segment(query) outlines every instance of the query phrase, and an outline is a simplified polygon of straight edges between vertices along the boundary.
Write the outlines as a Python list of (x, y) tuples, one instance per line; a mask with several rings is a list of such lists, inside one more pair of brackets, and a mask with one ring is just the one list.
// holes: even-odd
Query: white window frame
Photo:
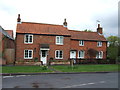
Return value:
[[(61, 50), (57, 50), (56, 49), (55, 54), (55, 59), (63, 59), (63, 51)], [(62, 58), (59, 57), (60, 55), (60, 51), (62, 51)], [(57, 52), (58, 51), (58, 58), (56, 54)]]
[[(63, 45), (64, 39), (64, 37), (62, 36), (56, 36), (56, 44), (59, 45)], [(62, 41), (61, 43), (61, 39), (62, 37)], [(59, 39), (58, 40), (58, 38), (59, 38)]]
[(84, 46), (84, 40), (79, 40), (79, 46)]
[[(32, 44), (33, 42), (33, 35), (31, 34), (25, 34), (24, 37), (24, 43), (27, 44)], [(26, 35), (28, 35), (28, 41), (27, 43), (26, 40)], [(30, 36), (32, 36), (32, 42), (29, 42), (30, 40)]]
[[(79, 50), (78, 53), (78, 58), (84, 58), (85, 56), (85, 51), (81, 50)], [(79, 52), (83, 52), (83, 57), (81, 57), (79, 56)]]
[[(102, 59), (103, 57), (103, 51), (99, 51), (96, 55), (97, 60), (98, 59)], [(97, 57), (97, 55), (98, 55), (98, 56)]]
[[(24, 59), (28, 59), (33, 59), (33, 50), (31, 50), (25, 49), (24, 52)], [(28, 57), (26, 58), (25, 55), (25, 50), (28, 50)], [(29, 55), (29, 51), (32, 51), (32, 56), (30, 58)]]
[(102, 47), (102, 41), (98, 41), (97, 43), (97, 47)]

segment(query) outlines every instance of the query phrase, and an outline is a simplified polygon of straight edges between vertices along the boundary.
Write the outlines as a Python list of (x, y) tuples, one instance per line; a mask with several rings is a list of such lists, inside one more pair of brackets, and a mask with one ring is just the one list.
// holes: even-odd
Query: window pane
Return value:
[(62, 51), (60, 51), (59, 59), (60, 58), (62, 58)]
[(32, 51), (29, 51), (29, 58), (33, 57), (32, 56)]
[(25, 50), (25, 58), (28, 58), (28, 50)]
[(25, 42), (29, 43), (28, 42), (28, 35), (26, 35), (25, 38)]
[(55, 38), (58, 40), (56, 40), (58, 44), (59, 42), (59, 37)]
[(58, 51), (56, 51), (56, 56), (58, 59)]
[(60, 44), (63, 44), (63, 37), (61, 35), (60, 40)]
[(29, 38), (29, 42), (32, 42), (32, 36), (30, 34)]

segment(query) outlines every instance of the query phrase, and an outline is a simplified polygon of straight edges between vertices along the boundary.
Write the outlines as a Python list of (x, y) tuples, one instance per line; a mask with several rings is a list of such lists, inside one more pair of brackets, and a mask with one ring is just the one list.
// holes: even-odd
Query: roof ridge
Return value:
[(21, 22), (23, 23), (27, 23), (34, 24), (38, 24), (49, 25), (60, 26), (64, 26), (62, 25), (56, 24), (52, 24), (44, 23), (32, 22)]

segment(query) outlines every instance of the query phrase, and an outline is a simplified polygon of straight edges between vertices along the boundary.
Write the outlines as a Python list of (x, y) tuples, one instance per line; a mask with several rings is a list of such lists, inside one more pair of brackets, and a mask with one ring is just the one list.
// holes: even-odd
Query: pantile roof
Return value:
[(87, 40), (102, 41), (107, 41), (103, 35), (100, 35), (96, 32), (89, 32), (81, 31), (69, 30), (65, 27), (62, 25), (47, 24), (41, 23), (26, 22), (22, 22), (21, 24), (17, 24), (17, 28), (16, 33), (25, 33), (38, 34), (53, 35), (66, 35), (71, 36), (71, 39), (82, 40)]
[(81, 31), (69, 30), (69, 31), (71, 35), (71, 39), (85, 40), (89, 40), (102, 41), (107, 41), (103, 35), (100, 35), (96, 32), (89, 32)]
[(43, 34), (58, 35), (69, 35), (70, 36), (68, 29), (65, 27), (62, 26), (64, 25), (60, 25), (48, 24), (39, 23), (25, 22), (20, 23), (22, 24), (17, 24), (17, 28), (16, 32), (19, 33), (24, 33), (39, 34)]

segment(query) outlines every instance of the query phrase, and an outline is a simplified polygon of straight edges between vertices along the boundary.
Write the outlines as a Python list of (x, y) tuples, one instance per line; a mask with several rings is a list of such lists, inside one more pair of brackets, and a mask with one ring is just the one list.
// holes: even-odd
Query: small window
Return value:
[(97, 60), (98, 59), (102, 59), (103, 57), (103, 51), (99, 51), (96, 55)]
[(33, 57), (33, 50), (24, 50), (24, 59), (32, 59)]
[(63, 36), (56, 36), (56, 44), (61, 45), (63, 45)]
[(63, 59), (63, 51), (60, 50), (56, 50), (55, 53), (55, 58), (58, 59)]
[(97, 41), (97, 46), (100, 47), (102, 46), (102, 42), (100, 40), (98, 43)]
[(78, 51), (78, 58), (84, 58), (84, 54), (85, 52), (81, 50), (82, 51)]
[(79, 41), (79, 46), (84, 46), (84, 41), (82, 40)]
[(29, 34), (26, 34), (24, 38), (24, 43), (33, 43), (33, 35)]

